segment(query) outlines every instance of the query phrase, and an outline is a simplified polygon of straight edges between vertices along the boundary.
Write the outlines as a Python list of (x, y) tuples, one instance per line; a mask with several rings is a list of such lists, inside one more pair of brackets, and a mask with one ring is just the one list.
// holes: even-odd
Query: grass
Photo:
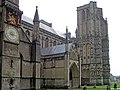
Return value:
[[(102, 85), (104, 86), (96, 86), (96, 88), (93, 88), (93, 86), (87, 86), (87, 90), (106, 90), (107, 85)], [(114, 83), (116, 82), (111, 82), (110, 87), (110, 88), (114, 88)], [(120, 82), (117, 82), (117, 88), (120, 88)], [(81, 87), (80, 89), (78, 88), (74, 89), (69, 89), (72, 90), (83, 90)]]
[[(107, 85), (103, 85), (103, 86), (96, 86), (96, 88), (93, 88), (93, 86), (87, 86), (87, 90), (106, 90)], [(48, 90), (83, 90), (82, 88), (73, 88), (73, 89), (48, 89)], [(111, 82), (110, 86), (111, 88), (114, 88), (114, 84), (115, 82)], [(120, 82), (117, 82), (117, 88), (120, 88)], [(118, 89), (118, 90), (120, 90), (120, 89)], [(117, 90), (117, 89), (116, 89)]]
[[(114, 83), (116, 82), (111, 82), (111, 83), (110, 87), (113, 88), (114, 87)], [(117, 87), (120, 88), (120, 82), (117, 82)]]
[[(104, 85), (102, 86), (96, 86), (96, 88), (93, 88), (93, 86), (87, 86), (87, 90), (106, 90), (106, 87), (108, 86)], [(84, 90), (81, 88), (77, 88), (75, 89), (70, 89), (73, 90)]]

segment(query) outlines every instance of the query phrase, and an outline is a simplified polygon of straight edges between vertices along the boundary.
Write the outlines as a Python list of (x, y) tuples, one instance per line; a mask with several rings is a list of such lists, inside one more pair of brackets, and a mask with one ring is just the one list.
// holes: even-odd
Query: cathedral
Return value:
[(82, 6), (77, 8), (77, 25), (78, 29), (77, 31), (77, 35), (76, 37), (79, 43), (79, 48), (80, 48), (79, 52), (81, 60), (81, 79), (82, 84), (108, 84), (109, 82), (110, 72), (109, 55), (109, 45), (108, 28), (107, 19), (104, 19), (103, 17), (102, 8), (98, 8), (96, 2), (91, 1), (89, 4)]
[(27, 18), (29, 17), (23, 15), (23, 12), (19, 8), (19, 0), (0, 0), (0, 90), (41, 90), (41, 88), (70, 88), (81, 87), (81, 85), (98, 85), (109, 84), (110, 71), (109, 56), (109, 45), (108, 28), (107, 19), (103, 19), (102, 8), (98, 8), (96, 2), (91, 1), (90, 3), (79, 7), (77, 7), (77, 22), (76, 37), (71, 37), (71, 34), (66, 26), (66, 33), (61, 33), (57, 31), (52, 28), (52, 23), (49, 23), (42, 19), (40, 21), (38, 11), (38, 7), (36, 7), (35, 15), (33, 19)]

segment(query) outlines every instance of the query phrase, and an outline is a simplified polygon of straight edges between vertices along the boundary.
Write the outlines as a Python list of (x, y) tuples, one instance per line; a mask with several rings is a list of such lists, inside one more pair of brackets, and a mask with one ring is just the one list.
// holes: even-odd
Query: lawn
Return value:
[[(107, 85), (102, 85), (104, 86), (96, 86), (96, 88), (93, 88), (93, 86), (87, 86), (87, 90), (106, 90)], [(83, 90), (83, 88), (75, 88), (73, 89), (46, 89), (49, 90)], [(114, 88), (114, 82), (111, 82), (110, 87), (112, 88)], [(119, 88), (120, 88), (120, 82), (117, 82), (117, 88)], [(117, 90), (116, 88), (115, 90)], [(120, 89), (117, 89), (119, 90), (120, 90)], [(113, 89), (113, 90), (114, 90), (115, 89)]]
[[(106, 90), (107, 85), (102, 85), (104, 86), (96, 86), (96, 88), (93, 88), (93, 86), (87, 86), (87, 90)], [(110, 87), (113, 88), (114, 88), (114, 82), (111, 82)], [(120, 82), (117, 82), (117, 88), (119, 88), (120, 88)], [(84, 90), (81, 88), (79, 89), (70, 89), (73, 90)], [(120, 90), (120, 89), (119, 89), (119, 90)]]
[[(107, 85), (102, 85), (104, 86), (96, 86), (96, 88), (93, 88), (93, 86), (87, 86), (87, 90), (106, 90)], [(110, 87), (113, 88), (114, 88), (114, 82), (111, 82)], [(120, 88), (120, 82), (117, 82), (117, 88), (119, 88)], [(84, 90), (81, 88), (79, 89), (70, 89), (73, 90)], [(119, 90), (120, 90), (120, 89), (119, 89)]]
[[(102, 86), (96, 86), (96, 88), (93, 88), (93, 86), (87, 86), (87, 90), (106, 90), (106, 87), (108, 86), (104, 85)], [(83, 88), (77, 88), (75, 89), (70, 89), (73, 90), (83, 90)]]
[[(112, 89), (114, 86), (114, 82), (111, 82), (111, 85), (110, 85)], [(120, 82), (117, 82), (117, 87), (120, 88)]]

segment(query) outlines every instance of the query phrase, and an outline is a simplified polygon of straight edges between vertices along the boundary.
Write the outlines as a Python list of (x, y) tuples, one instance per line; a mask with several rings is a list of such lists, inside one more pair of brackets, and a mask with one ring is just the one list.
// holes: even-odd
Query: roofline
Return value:
[[(48, 34), (50, 34), (55, 37), (60, 39), (64, 40), (65, 43), (65, 38), (55, 34), (44, 29), (39, 27), (39, 30), (42, 30), (40, 31)], [(33, 25), (33, 24), (27, 22), (23, 20), (22, 19), (22, 24), (27, 26), (31, 28), (32, 31)]]

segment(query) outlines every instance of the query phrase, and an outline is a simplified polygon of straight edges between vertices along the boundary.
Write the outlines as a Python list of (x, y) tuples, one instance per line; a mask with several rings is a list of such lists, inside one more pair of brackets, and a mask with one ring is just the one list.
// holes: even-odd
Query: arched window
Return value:
[(26, 34), (29, 38), (30, 34), (30, 33), (27, 29)]
[(82, 21), (85, 21), (85, 11), (83, 9), (82, 14)]
[(49, 45), (49, 39), (47, 37), (45, 40), (45, 47), (48, 47)]
[(41, 46), (43, 49), (44, 38), (42, 35), (41, 42)]
[(90, 12), (88, 8), (86, 12), (87, 12), (87, 20), (89, 20)]
[(56, 45), (56, 41), (54, 41), (53, 44), (54, 47)]

